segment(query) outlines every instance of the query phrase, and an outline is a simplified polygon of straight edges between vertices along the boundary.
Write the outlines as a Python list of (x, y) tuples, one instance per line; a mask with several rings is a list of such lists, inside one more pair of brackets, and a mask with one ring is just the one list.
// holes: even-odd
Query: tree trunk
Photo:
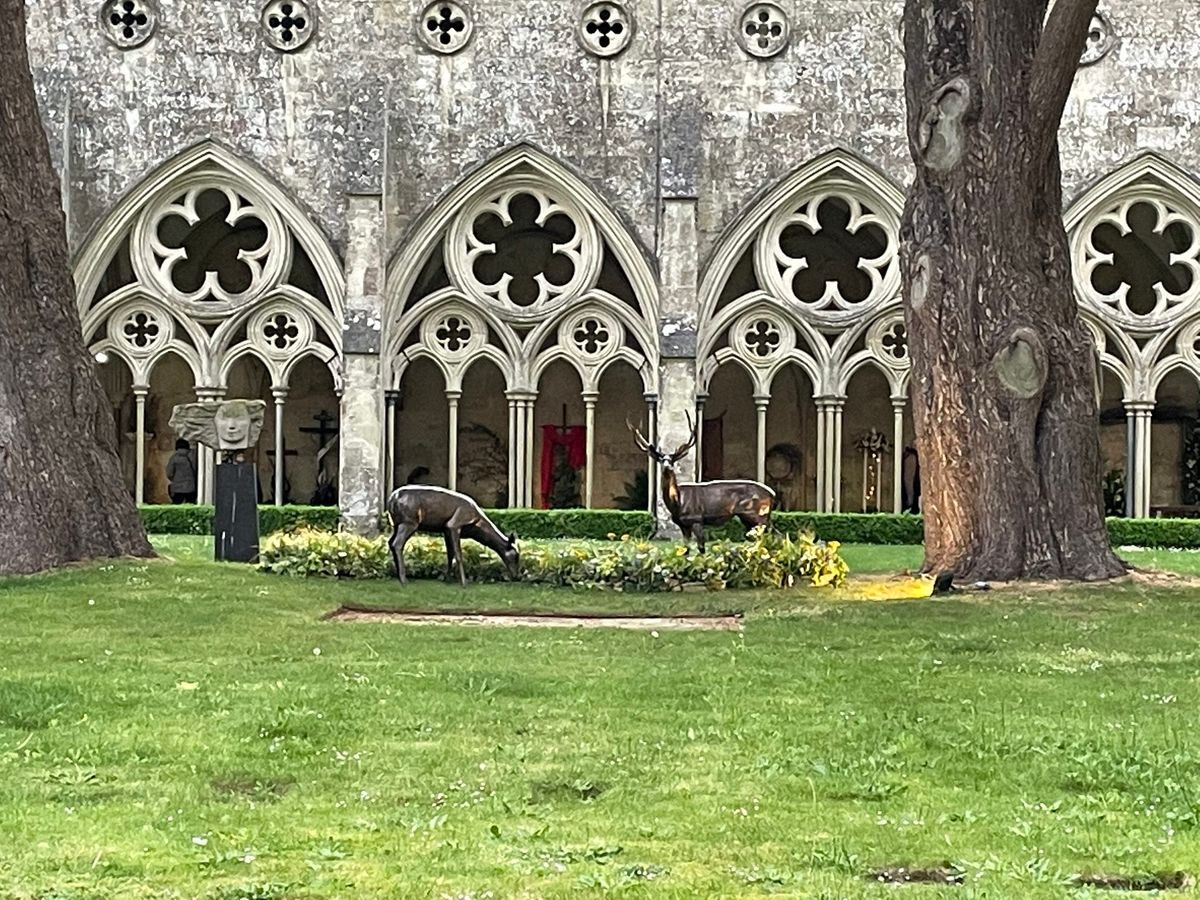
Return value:
[(1077, 311), (1063, 221), (1057, 130), (1097, 0), (1060, 0), (1046, 20), (1046, 0), (906, 0), (904, 19), (909, 143), (917, 171), (903, 221), (903, 262), (916, 433), (922, 473), (926, 571), (955, 573), (959, 580), (1041, 578), (1096, 580), (1120, 575), (1125, 568), (1112, 552), (1104, 521), (1098, 425), (1098, 379), (1095, 346)]
[(59, 188), (39, 116), (27, 54), (23, 0), (0, 0), (0, 43), (6, 63), (0, 70), (0, 573), (28, 573), (87, 558), (152, 555), (133, 500), (124, 489), (116, 453), (114, 419), (82, 337), (68, 257)]

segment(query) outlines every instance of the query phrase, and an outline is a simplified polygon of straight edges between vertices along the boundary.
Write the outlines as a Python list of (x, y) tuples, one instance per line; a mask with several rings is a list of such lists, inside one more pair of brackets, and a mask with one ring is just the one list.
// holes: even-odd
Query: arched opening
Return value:
[(573, 366), (561, 359), (551, 363), (540, 377), (534, 411), (535, 503), (541, 508), (575, 508), (583, 505), (586, 453), (585, 414), (580, 376)]
[(806, 510), (816, 508), (817, 492), (817, 417), (812, 380), (798, 364), (788, 364), (776, 374), (771, 385), (771, 397), (767, 415), (766, 449), (764, 471), (766, 482), (776, 493), (776, 510)]
[(595, 416), (595, 452), (593, 480), (593, 507), (647, 510), (649, 495), (649, 461), (646, 454), (638, 448), (625, 423), (640, 424), (642, 432), (646, 433), (647, 410), (642, 379), (633, 366), (618, 360), (606, 369), (599, 383), (599, 394)]
[(890, 512), (894, 510), (896, 449), (902, 454), (911, 434), (911, 414), (905, 405), (905, 436), (900, 449), (895, 446), (895, 410), (892, 404), (892, 390), (887, 378), (875, 365), (865, 364), (856, 371), (847, 385), (847, 397), (843, 417), (840, 496), (842, 512)]
[[(163, 504), (172, 502), (167, 474), (167, 465), (175, 449), (176, 436), (169, 424), (175, 405), (197, 402), (193, 371), (182, 358), (174, 353), (167, 353), (155, 363), (149, 374), (149, 392), (146, 399), (145, 430), (146, 445), (144, 479), (144, 502), (148, 504)], [(122, 438), (127, 442), (128, 450), (121, 453), (124, 460), (126, 452), (136, 455), (136, 434), (133, 424), (136, 411), (134, 397), (130, 394), (122, 413)], [(192, 446), (193, 455), (200, 448)]]
[(1150, 462), (1150, 515), (1154, 516), (1175, 514), (1181, 507), (1200, 506), (1200, 427), (1197, 420), (1200, 409), (1200, 389), (1195, 372), (1176, 368), (1166, 376), (1157, 388), (1151, 423)]
[(1127, 511), (1126, 473), (1128, 462), (1128, 432), (1123, 387), (1119, 377), (1107, 368), (1101, 367), (1100, 429), (1099, 433), (1103, 476), (1105, 509), (1108, 516), (1125, 516)]
[(291, 486), (289, 502), (314, 505), (336, 505), (338, 501), (338, 480), (340, 449), (340, 405), (331, 371), (325, 363), (313, 356), (304, 356), (291, 370), (287, 384), (288, 392), (284, 416), (284, 444), (297, 450), (296, 457), (285, 456), (285, 473)]
[(701, 476), (702, 480), (748, 478), (755, 478), (757, 474), (757, 424), (753, 382), (743, 366), (735, 362), (727, 362), (719, 367), (712, 377), (704, 407), (704, 423), (701, 444), (702, 459)]
[(394, 483), (398, 486), (411, 483), (447, 486), (449, 412), (445, 394), (446, 387), (442, 372), (432, 360), (422, 357), (413, 361), (403, 372), (396, 401), (394, 442), (395, 452)]
[(473, 498), (483, 507), (503, 508), (508, 505), (508, 442), (509, 420), (505, 391), (506, 386), (503, 374), (495, 362), (483, 359), (470, 366), (462, 380), (462, 396), (459, 402), (457, 465), (457, 489)]

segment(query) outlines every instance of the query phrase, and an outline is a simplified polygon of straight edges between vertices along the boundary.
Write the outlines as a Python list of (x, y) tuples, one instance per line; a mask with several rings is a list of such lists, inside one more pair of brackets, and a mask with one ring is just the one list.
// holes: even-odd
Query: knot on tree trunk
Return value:
[(1001, 384), (1018, 399), (1027, 400), (1038, 396), (1044, 387), (1048, 372), (1047, 356), (1041, 339), (1031, 328), (1021, 327), (1013, 330), (1004, 346), (993, 357), (993, 367)]
[(933, 285), (934, 272), (932, 260), (926, 252), (922, 251), (917, 254), (913, 261), (912, 275), (909, 290), (910, 305), (913, 311), (920, 311), (930, 295)]
[(932, 170), (943, 171), (956, 167), (963, 154), (965, 139), (964, 119), (970, 106), (971, 93), (969, 84), (964, 77), (959, 76), (952, 79), (935, 91), (928, 104), (920, 125), (919, 146), (925, 165)]

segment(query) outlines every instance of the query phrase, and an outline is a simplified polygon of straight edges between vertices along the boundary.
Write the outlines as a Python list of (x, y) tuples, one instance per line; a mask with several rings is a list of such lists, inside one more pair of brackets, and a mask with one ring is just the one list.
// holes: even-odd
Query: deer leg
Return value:
[(403, 552), (406, 544), (415, 530), (402, 525), (397, 525), (389, 542), (391, 552), (398, 580), (403, 584), (407, 584), (406, 572), (403, 560)]
[(691, 533), (697, 542), (698, 552), (702, 554), (705, 552), (705, 535), (704, 528), (702, 523), (697, 522), (690, 526)]
[(462, 587), (466, 587), (467, 583), (461, 550), (460, 532), (458, 528), (448, 528), (446, 533), (448, 543), (452, 544), (454, 564), (457, 569), (458, 577), (460, 583)]
[(447, 529), (444, 533), (444, 537), (447, 555), (447, 566), (445, 576), (446, 581), (452, 581), (454, 577), (456, 554), (455, 546), (451, 538), (451, 530)]

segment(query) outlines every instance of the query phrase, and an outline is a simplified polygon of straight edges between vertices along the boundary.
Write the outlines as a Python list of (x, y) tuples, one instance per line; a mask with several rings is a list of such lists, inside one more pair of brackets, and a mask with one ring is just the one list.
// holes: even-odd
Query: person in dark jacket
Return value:
[(184, 439), (177, 439), (175, 446), (175, 450), (166, 467), (166, 474), (169, 484), (169, 493), (173, 504), (195, 504), (197, 497), (197, 470), (196, 459), (188, 441)]

